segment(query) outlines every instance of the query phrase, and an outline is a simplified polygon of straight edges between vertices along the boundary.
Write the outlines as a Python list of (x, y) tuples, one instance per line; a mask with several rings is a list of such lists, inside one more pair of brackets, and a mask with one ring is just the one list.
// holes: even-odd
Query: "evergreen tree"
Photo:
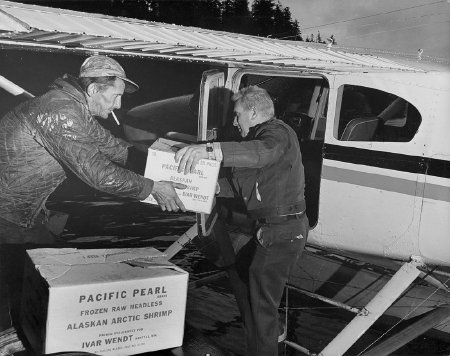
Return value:
[(246, 34), (250, 33), (251, 29), (251, 13), (250, 15), (248, 0), (224, 0), (222, 4), (222, 29), (226, 31)]
[(199, 0), (195, 1), (173, 0), (159, 0), (153, 1), (147, 0), (149, 6), (148, 19), (152, 21), (189, 26), (193, 26), (211, 29), (217, 28), (217, 26), (221, 21), (221, 2), (218, 0)]
[(292, 19), (289, 7), (283, 7), (279, 1), (276, 3), (272, 0), (254, 0), (251, 13), (254, 26), (253, 34), (266, 37), (296, 39), (301, 39), (301, 33), (299, 28), (298, 21)]
[(275, 33), (271, 37), (290, 39), (295, 40), (301, 39), (301, 34), (297, 20), (292, 20), (291, 13), (289, 7), (283, 8), (279, 1), (275, 8), (274, 13), (274, 29)]
[(302, 40), (300, 29), (298, 21), (292, 19), (289, 7), (283, 7), (278, 0), (253, 0), (250, 12), (249, 7), (249, 0), (99, 0), (79, 1), (57, 0), (26, 0), (27, 3), (66, 9), (146, 20), (151, 21), (220, 30), (269, 37), (296, 40)]
[[(149, 5), (147, 0), (110, 0), (106, 2), (104, 0), (103, 2), (97, 1), (97, 4), (104, 8), (106, 3), (109, 4), (109, 8), (103, 10), (105, 14), (115, 16), (119, 16), (146, 20), (148, 15), (149, 9)], [(96, 4), (93, 0), (92, 4)]]
[(27, 0), (23, 2), (30, 4), (34, 4), (38, 5), (70, 10), (81, 11), (89, 13), (95, 13), (113, 16), (120, 16), (146, 20), (148, 15), (148, 0), (101, 0), (79, 1), (57, 0)]
[(294, 30), (296, 33), (296, 38), (295, 36), (294, 40), (304, 41), (300, 28), (300, 26), (298, 22), (298, 20), (294, 20), (293, 23)]
[(252, 34), (265, 37), (270, 36), (274, 33), (273, 28), (274, 16), (274, 12), (275, 4), (273, 0), (254, 0), (251, 13), (253, 21), (253, 32)]
[(318, 43), (324, 43), (322, 40), (321, 35), (319, 30), (317, 34), (316, 41)]

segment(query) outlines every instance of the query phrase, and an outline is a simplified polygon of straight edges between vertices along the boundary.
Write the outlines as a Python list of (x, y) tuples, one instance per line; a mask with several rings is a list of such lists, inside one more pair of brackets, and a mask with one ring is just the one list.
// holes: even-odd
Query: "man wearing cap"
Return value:
[(155, 182), (124, 168), (127, 159), (129, 144), (113, 136), (98, 123), (95, 118), (107, 119), (114, 109), (120, 108), (122, 93), (136, 91), (139, 87), (126, 77), (124, 70), (117, 61), (109, 57), (97, 55), (87, 58), (81, 66), (78, 78), (67, 75), (55, 80), (49, 91), (40, 96), (24, 102), (5, 115), (0, 123), (0, 243), (15, 243), (52, 240), (53, 235), (47, 227), (48, 215), (45, 204), (48, 197), (66, 177), (66, 170), (70, 171), (88, 185), (101, 191), (123, 197), (143, 200), (152, 194), (163, 210), (176, 211), (185, 208), (176, 193), (174, 188), (184, 189), (184, 185), (170, 182)]
[(116, 60), (105, 56), (91, 56), (82, 64), (78, 78), (67, 75), (55, 80), (48, 92), (20, 104), (2, 118), (0, 122), (0, 331), (10, 326), (9, 320), (18, 320), (25, 243), (45, 244), (54, 242), (55, 237), (62, 232), (66, 218), (52, 219), (45, 206), (48, 197), (66, 177), (65, 171), (69, 171), (93, 188), (118, 196), (143, 200), (152, 194), (163, 210), (174, 211), (185, 210), (174, 188), (184, 189), (185, 185), (169, 182), (156, 182), (123, 168), (127, 160), (129, 144), (113, 136), (99, 124), (95, 118), (107, 119), (114, 109), (121, 108), (121, 99), (123, 92), (135, 92), (139, 87), (126, 77), (124, 70)]

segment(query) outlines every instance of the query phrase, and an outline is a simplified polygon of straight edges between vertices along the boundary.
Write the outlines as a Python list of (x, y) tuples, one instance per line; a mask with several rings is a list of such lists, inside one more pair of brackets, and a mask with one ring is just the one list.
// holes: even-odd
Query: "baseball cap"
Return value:
[(120, 64), (115, 60), (109, 57), (101, 55), (93, 55), (95, 56), (88, 57), (83, 63), (80, 68), (79, 77), (97, 77), (114, 76), (121, 79), (125, 82), (125, 92), (130, 93), (134, 92), (139, 89), (139, 86), (135, 83), (127, 78), (124, 70)]

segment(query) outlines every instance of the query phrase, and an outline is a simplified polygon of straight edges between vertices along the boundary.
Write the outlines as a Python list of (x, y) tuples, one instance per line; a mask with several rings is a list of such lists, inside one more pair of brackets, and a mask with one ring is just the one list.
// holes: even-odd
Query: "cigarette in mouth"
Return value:
[(120, 123), (117, 118), (114, 112), (112, 110), (111, 113), (114, 119), (118, 126), (119, 124), (120, 126)]

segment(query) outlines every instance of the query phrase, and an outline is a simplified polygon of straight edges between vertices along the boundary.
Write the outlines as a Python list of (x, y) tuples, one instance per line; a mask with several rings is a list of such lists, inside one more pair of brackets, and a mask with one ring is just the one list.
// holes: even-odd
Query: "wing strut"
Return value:
[(195, 224), (184, 233), (171, 245), (165, 250), (166, 258), (169, 260), (175, 255), (185, 246), (190, 242), (197, 236), (198, 232), (198, 226), (196, 222)]
[(0, 87), (8, 92), (13, 95), (16, 96), (22, 95), (25, 99), (30, 99), (34, 97), (34, 95), (28, 92), (24, 89), (19, 86), (6, 78), (0, 75)]
[(395, 301), (411, 284), (421, 273), (417, 267), (423, 265), (421, 259), (413, 257), (410, 262), (403, 264), (401, 267), (375, 296), (348, 325), (323, 349), (319, 356), (340, 356), (344, 354), (372, 325)]
[[(418, 257), (412, 256), (410, 262), (404, 263), (385, 285), (372, 299), (365, 307), (360, 309), (352, 307), (304, 290), (299, 289), (289, 284), (287, 286), (288, 289), (294, 289), (302, 293), (357, 314), (351, 322), (318, 354), (311, 351), (292, 341), (284, 340), (285, 344), (307, 355), (322, 356), (342, 356), (400, 296), (414, 281), (422, 272), (417, 268), (423, 265), (423, 261)], [(430, 313), (431, 316), (422, 318), (414, 324), (414, 331), (420, 333), (411, 338), (411, 339), (433, 327), (441, 322), (450, 316), (450, 307), (447, 305), (437, 308), (435, 313)], [(394, 351), (394, 347), (401, 347), (400, 342), (406, 343), (410, 341), (408, 331), (398, 333), (401, 337), (391, 340), (389, 339), (375, 347), (375, 351), (370, 350), (363, 356), (381, 355), (385, 355), (386, 350)], [(286, 292), (286, 305), (288, 309), (287, 294)]]
[(363, 354), (363, 356), (380, 356), (389, 355), (412, 340), (450, 317), (450, 305), (443, 305), (433, 310), (412, 324)]

